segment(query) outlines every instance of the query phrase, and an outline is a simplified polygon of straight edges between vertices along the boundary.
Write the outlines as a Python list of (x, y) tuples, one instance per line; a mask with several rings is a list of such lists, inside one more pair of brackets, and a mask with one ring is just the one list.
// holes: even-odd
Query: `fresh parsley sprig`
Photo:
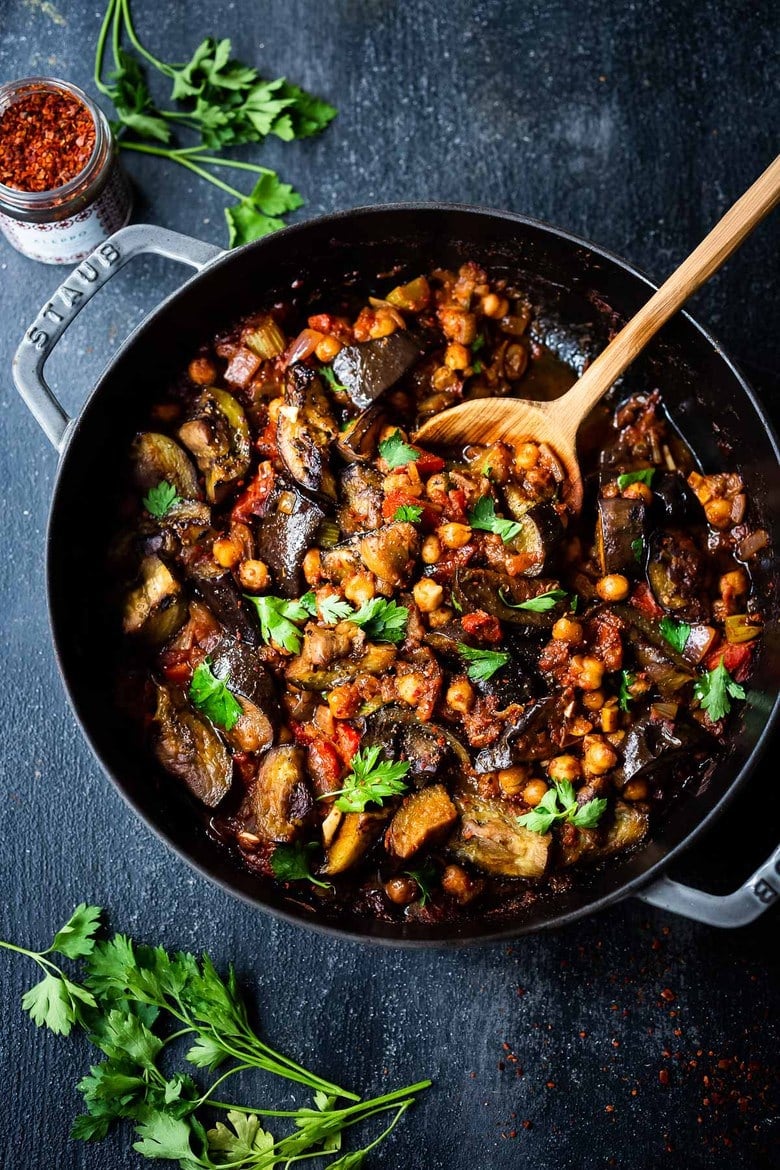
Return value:
[(266, 643), (273, 642), (276, 646), (294, 654), (300, 652), (301, 642), (301, 631), (295, 623), (303, 622), (310, 616), (310, 612), (302, 602), (268, 595), (260, 596), (245, 594), (245, 598), (254, 606), (259, 619), (261, 636)]
[(636, 676), (629, 671), (623, 670), (620, 675), (618, 698), (618, 705), (621, 710), (627, 712), (634, 697), (630, 690), (636, 680)]
[(366, 602), (355, 612), (349, 615), (346, 619), (364, 629), (366, 636), (371, 640), (398, 644), (405, 638), (408, 616), (408, 608), (380, 597), (375, 597)]
[(501, 518), (496, 515), (494, 500), (489, 496), (483, 496), (478, 499), (474, 507), (468, 514), (468, 521), (472, 528), (487, 531), (499, 535), (504, 543), (508, 543), (518, 535), (522, 527), (519, 522)]
[(331, 365), (327, 364), (320, 367), (320, 373), (328, 384), (331, 390), (335, 392), (347, 392), (347, 387), (339, 382)]
[(379, 455), (383, 458), (390, 468), (396, 468), (408, 465), (411, 462), (416, 462), (420, 457), (420, 452), (404, 442), (400, 431), (396, 430), (393, 434), (378, 444)]
[(420, 522), (423, 512), (423, 505), (401, 505), (396, 510), (393, 517), (393, 521), (403, 521), (415, 524)]
[(229, 732), (243, 715), (243, 709), (233, 692), (229, 688), (229, 675), (221, 679), (212, 672), (210, 660), (207, 658), (198, 665), (193, 673), (189, 689), (189, 697), (197, 709), (207, 716), (210, 721)]
[(363, 812), (368, 804), (376, 804), (381, 807), (386, 799), (401, 795), (407, 791), (406, 777), (411, 765), (405, 761), (392, 761), (381, 758), (381, 745), (373, 745), (357, 752), (352, 759), (350, 772), (345, 778), (342, 788), (319, 799), (337, 797), (335, 807), (344, 812)]
[(660, 622), (660, 631), (665, 640), (679, 653), (683, 653), (691, 632), (691, 626), (685, 622), (679, 621), (665, 615)]
[(160, 519), (165, 517), (181, 500), (174, 485), (164, 480), (158, 483), (155, 487), (151, 488), (143, 498), (143, 504), (146, 510), (154, 517)]
[(733, 679), (725, 665), (724, 658), (722, 656), (717, 667), (704, 673), (694, 685), (694, 694), (712, 722), (717, 722), (731, 711), (731, 698), (743, 700), (747, 697), (744, 688)]
[(555, 587), (521, 603), (513, 603), (499, 590), (499, 596), (502, 602), (510, 608), (535, 612), (545, 612), (550, 610), (567, 597), (566, 591)]
[(624, 473), (618, 475), (617, 482), (618, 489), (621, 491), (633, 483), (639, 482), (649, 486), (651, 485), (655, 470), (653, 467)]
[(315, 885), (327, 889), (332, 888), (330, 883), (318, 879), (311, 873), (310, 862), (311, 854), (316, 851), (318, 847), (316, 842), (305, 843), (299, 842), (289, 844), (281, 843), (276, 846), (270, 860), (270, 864), (274, 874), (279, 880), (286, 881), (306, 880)]
[(476, 649), (463, 643), (457, 643), (456, 647), (460, 655), (468, 663), (467, 676), (474, 681), (485, 681), (502, 668), (509, 662), (510, 656), (508, 652)]
[(576, 793), (570, 781), (553, 781), (552, 785), (536, 807), (517, 818), (518, 824), (538, 834), (546, 834), (558, 820), (565, 820), (580, 828), (592, 828), (597, 825), (607, 806), (606, 798), (596, 798), (582, 805), (577, 804)]

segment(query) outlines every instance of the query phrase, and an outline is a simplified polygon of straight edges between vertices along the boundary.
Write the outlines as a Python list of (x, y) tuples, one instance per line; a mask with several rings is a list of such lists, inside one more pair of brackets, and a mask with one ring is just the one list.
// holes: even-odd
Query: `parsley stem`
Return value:
[(138, 38), (134, 28), (131, 16), (129, 0), (117, 0), (117, 5), (121, 8), (124, 21), (124, 27), (132, 44), (141, 55), (160, 72), (168, 77), (172, 77), (176, 71), (170, 66), (159, 60), (142, 45)]
[(59, 967), (45, 957), (46, 952), (34, 952), (25, 948), (0, 940), (0, 948), (8, 950), (25, 956), (31, 959), (35, 962), (48, 974), (55, 971), (61, 977), (63, 973)]
[(240, 201), (244, 197), (243, 193), (224, 182), (204, 169), (194, 164), (189, 157), (178, 151), (139, 143), (120, 140), (119, 144), (122, 149), (130, 150), (163, 158), (181, 165)]
[(315, 1090), (322, 1090), (328, 1094), (342, 1097), (356, 1101), (360, 1100), (359, 1096), (320, 1078), (299, 1064), (271, 1048), (249, 1031), (245, 1037), (234, 1038), (235, 1047), (231, 1046), (216, 1030), (212, 1028), (213, 1035), (223, 1050), (240, 1062), (248, 1062), (248, 1067), (258, 1067), (277, 1075), (304, 1085)]
[(101, 80), (106, 42), (110, 25), (118, 8), (119, 0), (110, 0), (97, 38), (93, 71), (93, 79), (96, 86), (102, 94), (109, 97), (109, 87)]

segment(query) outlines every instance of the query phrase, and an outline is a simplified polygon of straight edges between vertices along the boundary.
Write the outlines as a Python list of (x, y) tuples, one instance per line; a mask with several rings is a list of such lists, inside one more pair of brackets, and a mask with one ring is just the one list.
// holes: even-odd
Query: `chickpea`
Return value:
[(548, 786), (542, 779), (535, 779), (526, 784), (522, 792), (522, 796), (525, 803), (531, 807), (536, 807), (544, 797), (548, 790)]
[(430, 578), (423, 578), (415, 584), (412, 591), (415, 603), (423, 613), (430, 613), (440, 607), (443, 597), (444, 591), (442, 586)]
[(454, 550), (462, 548), (471, 540), (472, 534), (471, 526), (460, 523), (452, 522), (441, 525), (437, 530), (441, 543), (447, 548)]
[(422, 543), (421, 557), (424, 564), (435, 564), (441, 556), (442, 548), (439, 538), (435, 535), (428, 535)]
[(647, 484), (638, 481), (630, 484), (625, 487), (621, 494), (623, 498), (638, 500), (648, 504), (652, 503), (653, 495), (652, 490)]
[(453, 680), (446, 693), (445, 702), (446, 706), (452, 710), (461, 713), (466, 713), (471, 709), (475, 698), (475, 690), (467, 678), (461, 677)]
[(566, 617), (562, 617), (555, 622), (552, 631), (552, 637), (556, 640), (572, 644), (577, 644), (582, 642), (583, 636), (583, 628), (580, 622), (570, 619)]
[(498, 784), (504, 795), (511, 797), (521, 795), (528, 784), (528, 767), (521, 765), (517, 765), (499, 770), (497, 774)]
[(369, 328), (369, 338), (373, 340), (388, 336), (394, 333), (398, 328), (397, 323), (392, 315), (380, 309), (378, 309), (374, 321)]
[(238, 576), (242, 587), (252, 592), (260, 592), (268, 587), (270, 583), (270, 574), (267, 566), (263, 561), (255, 559), (247, 559), (239, 565)]
[(358, 572), (346, 579), (343, 584), (343, 590), (346, 598), (358, 607), (371, 600), (376, 595), (375, 578), (371, 572)]
[(646, 799), (648, 794), (648, 786), (646, 781), (641, 779), (630, 780), (622, 790), (622, 794), (623, 798), (629, 801), (641, 801)]
[(743, 569), (736, 569), (722, 575), (719, 582), (719, 589), (722, 596), (729, 592), (736, 596), (744, 595), (748, 589), (748, 579)]
[(608, 574), (600, 579), (597, 583), (596, 588), (596, 592), (601, 599), (607, 602), (618, 602), (624, 600), (628, 595), (630, 586), (627, 578), (621, 574)]
[(243, 554), (243, 548), (241, 544), (229, 537), (223, 537), (214, 541), (212, 548), (212, 554), (215, 561), (221, 566), (227, 569), (232, 569), (237, 565)]
[(217, 369), (213, 362), (204, 355), (193, 360), (188, 367), (188, 375), (191, 381), (197, 385), (208, 385), (213, 383), (217, 377)]
[(526, 471), (535, 467), (538, 462), (540, 454), (539, 448), (537, 444), (531, 441), (520, 444), (515, 451), (515, 465), (522, 471)]
[(418, 672), (410, 672), (399, 676), (396, 681), (396, 689), (399, 699), (413, 707), (418, 706), (425, 692), (426, 686), (426, 678)]
[(441, 607), (428, 615), (428, 622), (430, 629), (438, 629), (447, 625), (454, 618), (454, 610), (449, 607)]
[(433, 499), (446, 495), (449, 487), (449, 478), (447, 472), (436, 472), (428, 477), (425, 490), (428, 498)]
[(276, 397), (269, 402), (268, 411), (269, 421), (275, 424), (278, 420), (280, 411), (284, 404), (284, 399), (281, 397)]
[(575, 656), (571, 661), (571, 671), (576, 680), (575, 685), (585, 691), (596, 691), (600, 689), (604, 672), (604, 664), (598, 659), (591, 656)]
[(551, 760), (548, 764), (547, 769), (550, 779), (559, 782), (568, 781), (572, 783), (581, 778), (582, 770), (580, 761), (576, 756), (565, 754)]
[(431, 378), (431, 388), (438, 393), (453, 389), (457, 384), (458, 380), (455, 371), (445, 365), (436, 368)]
[(445, 365), (452, 371), (461, 371), (466, 369), (471, 363), (471, 356), (469, 350), (459, 342), (454, 342), (448, 345), (444, 358)]
[(321, 554), (319, 549), (309, 549), (303, 558), (302, 568), (305, 580), (310, 585), (317, 585), (320, 581), (322, 577), (321, 564)]
[(475, 315), (462, 308), (454, 306), (449, 306), (439, 310), (439, 318), (443, 332), (449, 341), (457, 342), (465, 346), (470, 346), (474, 340), (477, 332)]
[(601, 775), (609, 771), (617, 763), (617, 755), (610, 745), (599, 739), (594, 739), (586, 746), (584, 757), (584, 763), (586, 770), (592, 774)]
[(452, 863), (444, 869), (441, 879), (441, 885), (443, 890), (461, 904), (466, 904), (478, 896), (484, 886), (483, 882), (472, 878), (463, 867)]
[(315, 355), (319, 361), (326, 364), (332, 361), (338, 354), (342, 348), (342, 344), (336, 337), (328, 335), (319, 342), (315, 350)]
[(704, 509), (707, 520), (711, 526), (717, 529), (724, 529), (729, 526), (731, 519), (731, 505), (728, 500), (721, 498), (714, 498), (705, 505)]
[(327, 702), (334, 719), (349, 719), (354, 717), (361, 704), (362, 700), (359, 690), (354, 684), (347, 683), (333, 688), (327, 695)]
[(605, 695), (602, 690), (598, 689), (583, 694), (581, 700), (583, 705), (586, 709), (594, 711), (599, 710), (603, 707), (605, 700)]
[(484, 315), (490, 318), (498, 319), (507, 315), (509, 307), (508, 298), (500, 297), (496, 294), (491, 292), (481, 299), (481, 310)]
[(388, 880), (384, 886), (385, 893), (391, 902), (397, 905), (405, 905), (415, 900), (418, 895), (417, 883), (410, 877), (399, 875)]
[(504, 355), (504, 372), (506, 377), (511, 381), (517, 381), (522, 377), (526, 370), (528, 363), (528, 352), (525, 346), (518, 343), (509, 345)]

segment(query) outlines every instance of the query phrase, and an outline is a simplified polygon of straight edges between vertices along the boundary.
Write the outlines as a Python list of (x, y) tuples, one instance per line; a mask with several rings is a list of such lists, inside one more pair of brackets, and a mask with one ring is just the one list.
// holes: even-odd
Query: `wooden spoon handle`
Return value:
[(650, 340), (698, 288), (708, 280), (751, 232), (780, 201), (780, 155), (727, 212), (704, 239), (597, 357), (570, 391), (550, 405), (560, 424), (570, 435), (573, 442), (579, 424)]

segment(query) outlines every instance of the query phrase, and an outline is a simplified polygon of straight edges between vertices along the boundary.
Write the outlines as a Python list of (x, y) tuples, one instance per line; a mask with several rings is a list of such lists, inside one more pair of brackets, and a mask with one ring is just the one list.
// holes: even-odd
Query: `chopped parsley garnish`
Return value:
[(327, 798), (338, 796), (334, 806), (344, 812), (363, 812), (369, 803), (382, 806), (385, 799), (404, 794), (407, 790), (405, 779), (411, 767), (409, 762), (380, 759), (381, 745), (375, 745), (359, 751), (352, 758), (351, 771), (345, 778), (343, 787), (336, 792), (325, 794)]
[(433, 885), (437, 876), (436, 870), (430, 860), (425, 860), (419, 868), (404, 871), (406, 875), (412, 878), (416, 883), (420, 891), (420, 895), (418, 900), (421, 907), (425, 906), (431, 898)]
[(306, 844), (297, 842), (290, 844), (277, 844), (270, 860), (270, 865), (275, 877), (282, 881), (288, 881), (306, 880), (322, 888), (329, 889), (331, 884), (318, 879), (312, 875), (310, 867), (310, 856), (318, 847), (316, 841)]
[(221, 679), (212, 672), (210, 660), (206, 658), (194, 671), (189, 688), (189, 697), (196, 708), (205, 715), (213, 723), (227, 731), (231, 731), (243, 713), (243, 708), (229, 688), (229, 674)]
[(484, 369), (484, 365), (480, 359), (475, 359), (472, 363), (472, 372), (476, 375), (481, 373)]
[(290, 600), (272, 596), (257, 596), (245, 594), (245, 598), (254, 605), (259, 619), (261, 636), (266, 643), (273, 642), (276, 646), (295, 654), (299, 652), (301, 644), (301, 632), (294, 623), (305, 621), (310, 615), (309, 611), (300, 601)]
[(483, 349), (486, 343), (486, 339), (484, 334), (480, 332), (474, 339), (471, 345), (472, 353), (476, 353)]
[(638, 537), (631, 541), (630, 546), (634, 557), (636, 561), (641, 563), (644, 553), (645, 545), (642, 537)]
[(400, 431), (396, 431), (386, 439), (379, 443), (378, 449), (380, 455), (391, 469), (405, 466), (411, 462), (416, 462), (420, 457), (420, 452), (411, 447), (403, 441)]
[(378, 596), (364, 603), (358, 611), (349, 615), (348, 620), (363, 628), (369, 640), (393, 643), (400, 643), (405, 637), (408, 614), (408, 607), (400, 606), (394, 601), (388, 601)]
[(628, 712), (630, 704), (634, 698), (630, 691), (630, 687), (636, 682), (636, 676), (630, 672), (623, 670), (620, 675), (620, 679), (618, 695), (618, 705), (620, 710)]
[(565, 820), (579, 828), (591, 828), (597, 825), (607, 806), (607, 799), (597, 798), (578, 806), (574, 786), (568, 781), (553, 781), (553, 784), (536, 807), (517, 818), (518, 824), (535, 833), (542, 834), (548, 833), (556, 821)]
[(347, 392), (347, 387), (339, 382), (331, 365), (324, 365), (320, 367), (320, 373), (324, 378), (333, 392)]
[(521, 603), (512, 603), (499, 589), (499, 599), (510, 608), (534, 612), (545, 612), (554, 608), (558, 603), (566, 598), (567, 594), (565, 590), (557, 588), (540, 594)]
[(317, 601), (316, 596), (313, 590), (310, 590), (299, 598), (299, 604), (306, 609), (307, 613), (313, 617), (317, 618)]
[(665, 616), (660, 623), (660, 631), (665, 640), (680, 654), (684, 652), (687, 641), (691, 632), (691, 626), (685, 622), (677, 621), (671, 617)]
[(501, 651), (483, 650), (473, 648), (458, 642), (457, 647), (458, 652), (468, 664), (467, 675), (472, 681), (484, 681), (492, 677), (497, 671), (506, 666), (510, 659), (509, 653)]
[(743, 687), (734, 680), (725, 666), (723, 656), (717, 667), (704, 673), (694, 686), (694, 694), (712, 722), (717, 722), (728, 714), (731, 708), (730, 698), (744, 700), (746, 696)]
[(491, 496), (482, 496), (467, 517), (472, 528), (487, 531), (499, 535), (506, 544), (518, 535), (522, 527), (520, 523), (500, 518), (496, 515), (494, 502)]
[(320, 599), (319, 604), (319, 612), (323, 621), (327, 624), (334, 625), (352, 615), (353, 609), (349, 602), (341, 599), (336, 595), (329, 595)]
[(618, 476), (617, 481), (618, 489), (622, 491), (631, 484), (638, 482), (650, 486), (654, 475), (655, 468), (647, 468), (639, 470), (623, 473)]
[(401, 505), (396, 510), (393, 517), (393, 521), (405, 521), (413, 524), (417, 523), (421, 520), (423, 512), (423, 505)]
[(147, 511), (156, 518), (160, 519), (166, 516), (171, 509), (182, 501), (173, 485), (167, 481), (163, 480), (154, 487), (150, 489), (143, 499), (143, 504)]

